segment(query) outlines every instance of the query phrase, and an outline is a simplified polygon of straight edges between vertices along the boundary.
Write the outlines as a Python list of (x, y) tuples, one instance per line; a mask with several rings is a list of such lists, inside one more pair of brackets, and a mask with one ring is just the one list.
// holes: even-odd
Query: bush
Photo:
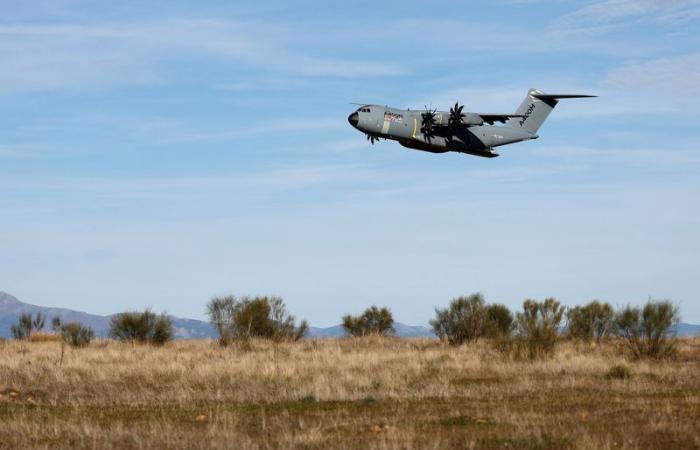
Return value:
[(84, 347), (88, 345), (94, 337), (94, 331), (89, 327), (77, 322), (73, 322), (60, 326), (60, 331), (63, 341), (75, 348)]
[(277, 341), (288, 340), (300, 340), (305, 334), (309, 326), (306, 321), (302, 321), (299, 326), (295, 326), (295, 317), (287, 313), (283, 300), (279, 297), (259, 297), (251, 298), (245, 297), (239, 300), (232, 296), (226, 297), (215, 297), (207, 304), (207, 310), (211, 323), (215, 325), (219, 336), (219, 343), (223, 346), (229, 345), (234, 340), (244, 340), (254, 337), (269, 338)]
[(606, 374), (606, 378), (611, 379), (627, 379), (631, 377), (631, 371), (628, 366), (622, 365), (616, 365), (611, 367)]
[(627, 306), (616, 314), (615, 321), (617, 334), (622, 338), (634, 358), (638, 359), (643, 357), (658, 358), (672, 357), (676, 350), (676, 342), (672, 334), (672, 330), (680, 321), (679, 311), (678, 307), (668, 300), (656, 301), (650, 299), (642, 308)]
[(36, 316), (32, 322), (32, 328), (35, 330), (39, 331), (43, 330), (45, 323), (45, 319), (44, 315), (40, 312), (38, 312)]
[(57, 316), (54, 316), (52, 319), (52, 328), (54, 332), (59, 332), (62, 324), (61, 318)]
[(584, 306), (578, 306), (567, 310), (568, 334), (571, 338), (580, 339), (588, 342), (594, 339), (598, 342), (612, 332), (614, 328), (614, 313), (612, 305), (595, 300)]
[[(11, 331), (14, 338), (18, 340), (26, 340), (30, 338), (33, 332), (41, 331), (44, 327), (45, 323), (45, 316), (39, 311), (33, 319), (31, 313), (24, 313), (20, 315), (17, 324), (11, 326)], [(46, 340), (39, 337), (36, 341)]]
[(147, 309), (143, 312), (126, 312), (114, 315), (110, 322), (110, 328), (109, 332), (110, 336), (118, 340), (153, 344), (160, 345), (172, 340), (174, 332), (172, 322), (170, 318), (164, 314), (158, 315)]
[(436, 308), (436, 319), (429, 321), (436, 335), (441, 339), (446, 339), (451, 345), (460, 345), (465, 342), (474, 341), (484, 335), (486, 326), (488, 319), (488, 313), (484, 299), (480, 292), (466, 297), (459, 297), (452, 300), (448, 308), (444, 309)]
[(509, 308), (501, 304), (492, 304), (487, 307), (487, 324), (485, 334), (490, 337), (496, 338), (509, 336), (512, 330), (513, 324), (513, 316)]
[(395, 333), (393, 327), (394, 321), (391, 311), (387, 307), (380, 308), (373, 306), (364, 311), (362, 315), (358, 316), (347, 315), (342, 318), (342, 326), (347, 333), (353, 336), (364, 336), (373, 335), (383, 336)]
[(31, 334), (32, 328), (32, 318), (30, 313), (24, 313), (20, 315), (17, 324), (11, 326), (11, 330), (13, 337), (18, 340), (24, 340), (28, 339)]
[(515, 322), (518, 336), (527, 347), (529, 359), (547, 356), (553, 352), (557, 339), (559, 327), (565, 310), (555, 298), (547, 298), (543, 302), (527, 299), (523, 304), (523, 312), (517, 314)]

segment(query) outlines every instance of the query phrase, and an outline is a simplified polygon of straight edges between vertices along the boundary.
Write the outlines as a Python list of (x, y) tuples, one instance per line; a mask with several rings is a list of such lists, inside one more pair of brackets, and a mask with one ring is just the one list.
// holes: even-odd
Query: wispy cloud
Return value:
[(637, 167), (643, 166), (649, 168), (671, 170), (687, 170), (696, 171), (700, 166), (700, 147), (687, 147), (687, 144), (682, 144), (677, 148), (665, 146), (657, 148), (623, 147), (616, 143), (603, 144), (594, 147), (563, 145), (533, 147), (526, 151), (532, 155), (560, 161), (564, 160), (597, 165), (605, 165), (614, 164), (618, 166)]
[(678, 57), (654, 59), (649, 61), (629, 63), (611, 72), (604, 80), (604, 84), (613, 88), (624, 89), (633, 89), (646, 92), (650, 96), (656, 96), (660, 94), (671, 94), (683, 98), (700, 95), (700, 53), (697, 53)]
[(654, 23), (681, 23), (700, 17), (700, 1), (696, 0), (597, 0), (558, 19), (555, 23), (554, 30), (559, 34), (592, 33), (599, 33), (613, 30), (623, 26), (642, 21), (648, 21)]
[(239, 22), (232, 20), (184, 20), (78, 25), (0, 25), (0, 58), (5, 62), (0, 73), (0, 92), (13, 92), (31, 90), (50, 90), (64, 88), (79, 90), (114, 85), (122, 85), (152, 83), (165, 79), (167, 62), (188, 61), (195, 64), (204, 62), (207, 57), (229, 64), (237, 64), (275, 73), (302, 76), (315, 76), (355, 77), (396, 75), (404, 72), (405, 68), (390, 61), (378, 61), (327, 56), (320, 52), (298, 50), (293, 44), (303, 36), (303, 32), (265, 23)]
[(31, 153), (28, 152), (15, 147), (8, 146), (4, 146), (0, 145), (0, 158), (23, 158), (31, 156)]

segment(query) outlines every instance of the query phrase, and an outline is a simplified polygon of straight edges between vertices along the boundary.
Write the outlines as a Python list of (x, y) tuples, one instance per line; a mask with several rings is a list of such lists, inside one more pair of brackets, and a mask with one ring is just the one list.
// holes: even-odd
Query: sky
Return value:
[[(316, 326), (334, 326), (345, 313), (359, 313), (370, 305), (389, 306), (398, 322), (423, 325), (454, 297), (482, 291), (487, 300), (518, 309), (525, 298), (555, 297), (568, 306), (599, 298), (616, 306), (645, 303), (649, 297), (679, 303), (683, 321), (700, 323), (700, 135), (698, 108), (700, 95), (700, 0), (486, 1), (442, 1), (439, 5), (410, 1), (297, 2), (149, 1), (0, 0), (0, 267), (0, 288), (26, 302), (105, 314), (147, 307), (179, 316), (204, 319), (206, 302), (214, 295), (281, 295), (292, 313)], [(454, 153), (434, 154), (406, 149), (389, 140), (372, 145), (346, 122), (355, 102), (448, 109), (457, 100), (472, 112), (513, 113), (531, 87), (554, 93), (593, 93), (600, 98), (562, 101), (539, 131), (540, 139), (500, 148), (500, 158), (486, 159)]]

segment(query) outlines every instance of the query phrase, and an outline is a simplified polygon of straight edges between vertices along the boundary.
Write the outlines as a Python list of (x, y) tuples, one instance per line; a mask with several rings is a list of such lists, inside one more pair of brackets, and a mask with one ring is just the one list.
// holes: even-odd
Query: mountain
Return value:
[[(412, 326), (399, 323), (395, 323), (394, 326), (396, 336), (407, 338), (412, 337), (434, 338), (436, 337), (429, 328), (422, 326)], [(312, 338), (338, 338), (348, 336), (341, 325), (337, 325), (325, 328), (310, 327), (307, 333), (307, 337)]]
[[(0, 291), (0, 337), (11, 338), (11, 325), (16, 324), (20, 314), (27, 313), (36, 314), (40, 311), (46, 318), (45, 329), (49, 329), (52, 317), (58, 316), (63, 323), (74, 322), (79, 322), (89, 326), (94, 330), (97, 336), (107, 336), (110, 322), (112, 316), (101, 316), (62, 308), (46, 307), (24, 303), (7, 293)], [(184, 319), (171, 316), (173, 323), (176, 338), (181, 339), (216, 337), (216, 332), (213, 326), (207, 322), (191, 319)]]
[[(101, 316), (63, 308), (45, 307), (24, 303), (7, 293), (0, 291), (0, 337), (11, 338), (11, 325), (16, 324), (20, 314), (25, 313), (35, 314), (41, 312), (46, 318), (46, 328), (50, 328), (50, 321), (55, 316), (60, 317), (63, 323), (74, 322), (80, 322), (91, 327), (97, 335), (102, 337), (107, 336), (110, 321), (112, 316)], [(210, 323), (200, 320), (179, 318), (174, 316), (170, 316), (173, 322), (176, 339), (217, 338), (216, 331)], [(395, 322), (394, 327), (398, 337), (413, 337), (436, 338), (430, 329), (424, 326), (412, 326)], [(319, 327), (309, 327), (307, 338), (337, 338), (347, 336), (341, 325), (323, 328)], [(675, 330), (677, 336), (691, 336), (700, 335), (700, 325), (680, 323)]]
[(700, 325), (691, 324), (685, 323), (680, 323), (674, 330), (677, 336), (683, 337), (684, 336), (700, 336)]

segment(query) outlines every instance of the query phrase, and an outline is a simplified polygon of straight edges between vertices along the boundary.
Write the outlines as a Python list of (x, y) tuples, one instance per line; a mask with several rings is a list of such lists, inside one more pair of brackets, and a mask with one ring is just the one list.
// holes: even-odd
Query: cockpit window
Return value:
[(357, 109), (357, 112), (370, 112), (370, 108), (364, 107), (362, 107)]

